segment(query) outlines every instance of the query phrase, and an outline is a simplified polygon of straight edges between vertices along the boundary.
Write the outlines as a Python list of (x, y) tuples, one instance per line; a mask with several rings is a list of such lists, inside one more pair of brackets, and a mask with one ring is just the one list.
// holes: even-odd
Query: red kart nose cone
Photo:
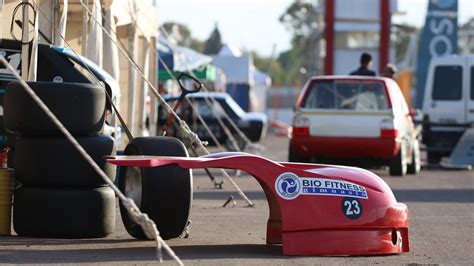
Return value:
[(196, 158), (145, 156), (119, 156), (107, 159), (111, 163), (124, 166), (154, 167), (171, 164), (176, 164), (183, 168), (218, 168), (239, 169), (247, 172), (257, 179), (265, 192), (270, 210), (270, 216), (267, 223), (267, 244), (283, 244), (283, 254), (288, 255), (308, 256), (321, 255), (351, 255), (394, 254), (409, 251), (408, 225), (409, 215), (406, 205), (397, 202), (389, 186), (378, 176), (368, 171), (359, 168), (327, 165), (274, 162), (265, 158), (245, 153), (220, 153)]

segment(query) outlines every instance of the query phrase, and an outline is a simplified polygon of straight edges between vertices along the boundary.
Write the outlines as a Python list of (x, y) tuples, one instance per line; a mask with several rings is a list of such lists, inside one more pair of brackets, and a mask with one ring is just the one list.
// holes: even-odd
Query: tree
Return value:
[(470, 54), (474, 53), (474, 17), (473, 17), (465, 23), (459, 28), (459, 51), (460, 51), (465, 54)]
[(393, 24), (391, 28), (391, 43), (395, 49), (396, 58), (394, 63), (398, 63), (404, 60), (408, 52), (409, 45), (410, 43), (410, 39), (418, 33), (419, 29), (409, 25), (405, 24)]
[(260, 56), (257, 52), (251, 52), (250, 54), (252, 55), (253, 59), (254, 66), (258, 69), (265, 72), (271, 76), (273, 85), (278, 86), (282, 85), (284, 72), (279, 62), (274, 60), (273, 58)]
[(289, 73), (288, 79), (298, 79), (303, 83), (311, 76), (322, 73), (322, 58), (321, 56), (324, 25), (323, 20), (323, 9), (320, 1), (311, 1), (295, 0), (280, 17), (279, 19), (292, 34), (292, 47), (290, 50), (280, 54), (279, 61), (284, 69)]
[(192, 41), (191, 32), (187, 25), (181, 24), (182, 23), (170, 22), (166, 22), (161, 26), (164, 31), (165, 31), (167, 35), (177, 41), (178, 44), (184, 46), (188, 46), (190, 45)]
[(217, 22), (215, 26), (215, 27), (210, 36), (206, 41), (205, 43), (203, 52), (206, 54), (217, 54), (222, 47), (223, 45), (221, 39), (221, 35), (218, 29)]

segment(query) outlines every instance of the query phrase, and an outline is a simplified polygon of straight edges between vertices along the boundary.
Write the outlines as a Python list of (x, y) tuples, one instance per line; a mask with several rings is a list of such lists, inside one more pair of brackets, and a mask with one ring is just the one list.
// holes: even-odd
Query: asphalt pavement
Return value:
[[(472, 265), (474, 260), (474, 171), (452, 171), (424, 168), (419, 176), (390, 177), (385, 169), (372, 170), (386, 181), (392, 189), (398, 201), (407, 204), (411, 215), (410, 226), (410, 252), (398, 255), (380, 256), (334, 257), (291, 257), (283, 256), (281, 246), (270, 246), (265, 244), (266, 223), (268, 216), (268, 208), (264, 195), (255, 179), (247, 175), (243, 175), (234, 179), (255, 204), (255, 208), (247, 207), (235, 191), (227, 182), (222, 190), (215, 189), (207, 176), (203, 172), (195, 171), (194, 180), (194, 198), (191, 215), (192, 224), (189, 238), (166, 241), (186, 265), (309, 265), (332, 264), (441, 264)], [(116, 232), (107, 238), (78, 240), (27, 238), (15, 236), (0, 237), (0, 263), (29, 264), (156, 264), (154, 242), (134, 240), (126, 233), (118, 214)], [(266, 148), (262, 155), (274, 160), (287, 160), (288, 139), (272, 136), (268, 136), (264, 143)], [(236, 206), (232, 208), (222, 208), (223, 203), (231, 196), (235, 198)], [(169, 265), (174, 263), (166, 256), (164, 264)]]

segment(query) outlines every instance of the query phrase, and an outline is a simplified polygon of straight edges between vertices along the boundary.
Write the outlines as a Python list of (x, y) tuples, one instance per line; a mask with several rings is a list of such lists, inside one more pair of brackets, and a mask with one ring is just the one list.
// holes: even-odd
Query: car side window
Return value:
[(224, 111), (220, 104), (216, 101), (218, 100), (213, 101), (209, 98), (210, 104), (203, 99), (200, 99), (195, 101), (196, 107), (200, 115), (204, 118), (209, 118), (224, 117)]
[(437, 66), (434, 73), (434, 77), (432, 91), (432, 100), (462, 100), (462, 66)]
[(470, 92), (471, 94), (470, 96), (473, 101), (474, 99), (474, 66), (472, 66), (470, 70), (471, 84), (470, 83), (471, 87), (469, 88), (471, 88)]

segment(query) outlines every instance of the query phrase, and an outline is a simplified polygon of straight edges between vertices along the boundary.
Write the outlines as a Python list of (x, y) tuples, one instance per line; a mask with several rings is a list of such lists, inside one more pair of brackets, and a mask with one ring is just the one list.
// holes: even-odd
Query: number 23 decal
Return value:
[(352, 219), (354, 220), (359, 218), (361, 215), (363, 210), (362, 208), (362, 204), (356, 199), (347, 197), (343, 199), (342, 204), (342, 210), (344, 214), (347, 218)]

